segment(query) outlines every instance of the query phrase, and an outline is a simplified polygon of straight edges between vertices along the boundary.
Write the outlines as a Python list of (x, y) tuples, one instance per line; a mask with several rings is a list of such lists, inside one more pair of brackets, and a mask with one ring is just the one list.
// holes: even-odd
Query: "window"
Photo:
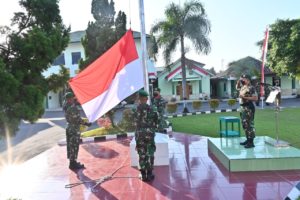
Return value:
[(65, 62), (64, 53), (63, 53), (55, 59), (52, 65), (65, 65)]
[(199, 80), (199, 93), (202, 93), (202, 80)]
[(295, 78), (293, 78), (292, 81), (292, 89), (293, 89), (297, 88), (294, 86), (296, 86), (295, 82)]
[(225, 81), (224, 86), (224, 91), (227, 91), (227, 83)]
[(81, 58), (81, 52), (73, 52), (71, 53), (72, 55), (72, 64), (78, 64), (78, 62)]

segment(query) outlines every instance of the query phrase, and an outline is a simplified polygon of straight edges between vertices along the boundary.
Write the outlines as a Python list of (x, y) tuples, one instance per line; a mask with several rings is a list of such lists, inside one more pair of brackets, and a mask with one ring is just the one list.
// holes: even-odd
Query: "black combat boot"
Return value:
[(144, 170), (140, 170), (141, 174), (140, 175), (141, 180), (145, 182), (146, 181), (147, 181), (146, 171)]
[(240, 145), (246, 145), (248, 143), (248, 139), (244, 140), (246, 141), (240, 143)]
[(249, 140), (248, 143), (243, 147), (247, 148), (251, 148), (255, 147), (254, 143), (253, 142), (253, 138), (247, 140)]
[(147, 173), (147, 180), (150, 181), (154, 180), (155, 176), (152, 171), (153, 170), (148, 170)]
[(76, 162), (78, 167), (79, 167), (79, 169), (85, 168), (84, 164), (79, 163), (81, 162)]
[(74, 170), (80, 169), (84, 168), (84, 165), (75, 161), (71, 161), (70, 160), (69, 169)]

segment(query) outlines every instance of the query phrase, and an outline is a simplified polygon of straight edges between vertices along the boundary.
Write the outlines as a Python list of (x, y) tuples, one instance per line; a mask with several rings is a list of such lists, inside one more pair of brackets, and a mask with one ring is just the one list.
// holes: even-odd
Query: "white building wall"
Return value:
[(70, 76), (73, 77), (77, 74), (76, 71), (77, 70), (79, 69), (78, 64), (72, 64), (72, 52), (80, 52), (81, 54), (81, 58), (85, 59), (84, 49), (81, 43), (79, 42), (77, 43), (70, 43), (67, 48), (66, 48), (64, 52), (65, 58), (65, 65), (69, 70), (70, 68)]
[(52, 91), (50, 91), (47, 95), (48, 109), (56, 109), (61, 107), (59, 101), (59, 93), (56, 93)]

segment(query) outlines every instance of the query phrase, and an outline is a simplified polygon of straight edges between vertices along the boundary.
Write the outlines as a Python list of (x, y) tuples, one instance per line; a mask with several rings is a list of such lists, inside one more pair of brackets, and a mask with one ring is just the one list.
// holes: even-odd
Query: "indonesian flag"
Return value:
[[(261, 83), (264, 83), (264, 68), (266, 60), (266, 58), (268, 47), (269, 30), (268, 26), (265, 33), (265, 37), (263, 45), (262, 54), (262, 61), (261, 76)], [(264, 86), (265, 85), (261, 84), (260, 91), (261, 97), (265, 96), (264, 95)]]
[(118, 104), (124, 99), (138, 90), (143, 87), (144, 80), (143, 79), (143, 69), (140, 61), (138, 55), (131, 30), (129, 30), (119, 41), (100, 57), (97, 59), (85, 69), (69, 81), (71, 87), (83, 109), (89, 121), (94, 122), (99, 118)]

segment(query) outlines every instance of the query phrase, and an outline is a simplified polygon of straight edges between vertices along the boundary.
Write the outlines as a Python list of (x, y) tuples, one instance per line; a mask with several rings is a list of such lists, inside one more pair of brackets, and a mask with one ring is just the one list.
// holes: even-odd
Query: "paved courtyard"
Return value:
[[(155, 167), (156, 178), (153, 182), (145, 183), (137, 178), (139, 173), (137, 169), (130, 166), (129, 145), (131, 138), (127, 138), (119, 140), (112, 140), (96, 143), (83, 144), (80, 148), (79, 160), (86, 165), (86, 169), (75, 172), (69, 170), (67, 165), (66, 152), (65, 146), (56, 146), (37, 156), (17, 167), (5, 168), (2, 164), (2, 169), (6, 170), (5, 176), (0, 178), (0, 185), (2, 196), (12, 191), (13, 197), (32, 200), (49, 199), (72, 199), (76, 200), (89, 199), (126, 199), (130, 200), (135, 199), (176, 199), (180, 200), (203, 199), (207, 200), (212, 199), (222, 199), (226, 200), (245, 199), (257, 199), (261, 200), (268, 199), (284, 199), (289, 192), (300, 179), (300, 170), (284, 171), (249, 172), (240, 172), (230, 173), (207, 151), (207, 137), (202, 137), (179, 133), (174, 133), (169, 143), (169, 157), (170, 165)], [(92, 187), (97, 183), (93, 181), (109, 174), (115, 172), (112, 179), (105, 181), (92, 190)], [(81, 181), (86, 181), (86, 183), (70, 188), (65, 188), (65, 185), (78, 182)]]

